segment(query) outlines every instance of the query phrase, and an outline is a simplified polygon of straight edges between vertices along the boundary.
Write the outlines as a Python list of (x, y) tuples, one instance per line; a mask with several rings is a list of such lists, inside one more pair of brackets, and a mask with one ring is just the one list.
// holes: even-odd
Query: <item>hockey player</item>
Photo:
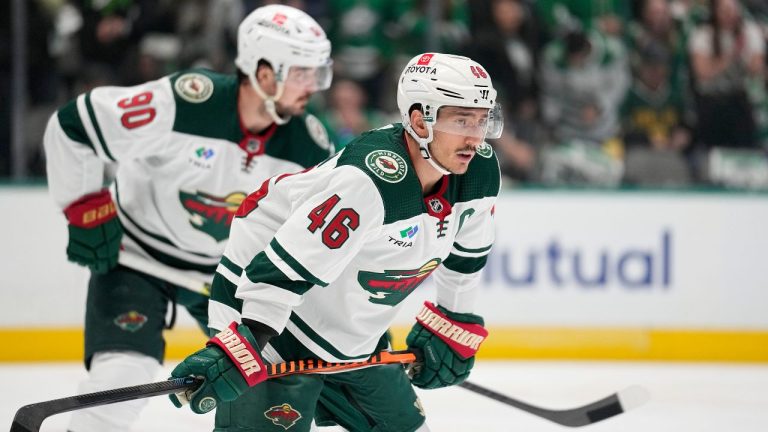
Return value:
[[(411, 59), (399, 79), (397, 101), (403, 122), (364, 133), (331, 159), (301, 173), (276, 176), (266, 181), (241, 204), (233, 222), (230, 240), (214, 277), (209, 308), (210, 326), (220, 331), (203, 349), (189, 356), (171, 372), (174, 377), (199, 376), (206, 378), (199, 390), (170, 396), (177, 408), (188, 402), (195, 413), (204, 413), (218, 406), (215, 431), (307, 431), (318, 410), (345, 403), (357, 414), (335, 421), (352, 431), (426, 431), (425, 416), (411, 384), (428, 389), (458, 384), (468, 377), (479, 345), (487, 334), (481, 317), (473, 313), (478, 279), (494, 239), (493, 211), (500, 184), (498, 160), (484, 138), (496, 138), (501, 134), (502, 124), (496, 93), (485, 70), (469, 58), (429, 52)], [(424, 362), (410, 380), (402, 366), (382, 366), (328, 375), (294, 375), (267, 381), (263, 364), (316, 357), (331, 362), (358, 361), (387, 346), (383, 336), (403, 302), (430, 274), (434, 274), (438, 292), (436, 304), (426, 302), (406, 340), (409, 347), (424, 351)], [(333, 388), (332, 398), (320, 397), (322, 389)]]
[[(276, 5), (256, 9), (241, 22), (238, 36), (237, 77), (200, 70), (186, 70), (134, 87), (98, 87), (63, 106), (49, 121), (44, 139), (50, 190), (57, 204), (63, 208), (69, 224), (68, 259), (91, 269), (85, 324), (85, 364), (90, 374), (79, 390), (84, 393), (153, 381), (164, 356), (163, 330), (173, 325), (176, 305), (184, 306), (203, 328), (207, 328), (207, 296), (174, 286), (152, 274), (117, 265), (119, 254), (135, 257), (209, 283), (221, 258), (234, 213), (246, 195), (270, 176), (315, 165), (333, 154), (333, 147), (318, 119), (303, 112), (311, 94), (328, 88), (331, 81), (330, 42), (317, 22), (305, 13), (291, 7)], [(76, 412), (68, 429), (74, 432), (128, 431), (144, 404), (141, 400)], [(113, 182), (107, 190), (107, 175), (116, 168)]]

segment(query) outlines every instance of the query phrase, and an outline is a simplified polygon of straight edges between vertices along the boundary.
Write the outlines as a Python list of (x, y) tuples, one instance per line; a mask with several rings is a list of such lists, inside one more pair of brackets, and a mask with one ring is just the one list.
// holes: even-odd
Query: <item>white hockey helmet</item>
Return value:
[[(329, 89), (332, 78), (331, 44), (324, 31), (314, 19), (301, 10), (285, 5), (268, 5), (254, 10), (240, 23), (238, 30), (238, 52), (235, 63), (241, 72), (245, 74), (256, 91), (265, 101), (266, 108), (277, 124), (285, 124), (289, 118), (280, 118), (275, 111), (275, 101), (281, 97), (286, 81), (296, 79), (305, 84), (312, 84), (317, 91)], [(277, 93), (272, 96), (266, 94), (256, 81), (256, 71), (260, 59), (268, 62), (274, 70), (277, 83)]]
[[(481, 65), (467, 57), (438, 53), (425, 53), (416, 56), (410, 60), (400, 76), (397, 92), (397, 102), (403, 125), (408, 133), (419, 143), (422, 155), (431, 165), (444, 175), (450, 174), (447, 170), (435, 162), (430, 153), (429, 146), (433, 139), (433, 128), (439, 128), (438, 113), (441, 107), (447, 106), (488, 109), (488, 119), (481, 124), (469, 126), (465, 132), (457, 131), (457, 133), (465, 133), (469, 136), (492, 139), (500, 137), (503, 129), (503, 119), (500, 105), (496, 101), (497, 93), (488, 74)], [(415, 104), (419, 104), (423, 114), (428, 133), (428, 137), (421, 137), (414, 131), (410, 121), (410, 111)]]

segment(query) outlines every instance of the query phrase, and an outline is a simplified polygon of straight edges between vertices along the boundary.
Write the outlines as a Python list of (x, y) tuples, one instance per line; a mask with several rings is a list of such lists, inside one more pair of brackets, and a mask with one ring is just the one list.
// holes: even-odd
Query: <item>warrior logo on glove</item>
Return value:
[(239, 369), (250, 387), (266, 379), (266, 371), (259, 355), (249, 343), (243, 339), (241, 335), (237, 332), (237, 323), (233, 322), (229, 327), (219, 333), (210, 340), (207, 344), (217, 346), (223, 350)]

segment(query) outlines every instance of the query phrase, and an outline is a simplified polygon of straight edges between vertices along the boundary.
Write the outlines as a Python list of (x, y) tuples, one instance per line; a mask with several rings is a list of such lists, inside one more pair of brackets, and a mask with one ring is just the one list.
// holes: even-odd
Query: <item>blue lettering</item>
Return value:
[(672, 259), (673, 237), (669, 229), (661, 230), (658, 246), (651, 249), (629, 248), (619, 250), (571, 248), (564, 247), (560, 239), (551, 239), (542, 249), (532, 245), (526, 250), (514, 251), (508, 248), (496, 247), (490, 255), (484, 272), (483, 279), (487, 285), (499, 284), (516, 289), (525, 289), (546, 286), (558, 288), (572, 287), (588, 289), (603, 289), (609, 286), (616, 286), (628, 289), (669, 289), (673, 280), (673, 266)]
[(598, 274), (590, 279), (587, 279), (583, 276), (581, 263), (582, 253), (576, 252), (573, 257), (573, 263), (574, 277), (578, 283), (587, 287), (605, 287), (608, 264), (608, 254), (604, 250), (600, 255), (600, 260)]
[(561, 255), (561, 250), (559, 245), (556, 240), (553, 240), (547, 250), (547, 254), (549, 259), (550, 267), (549, 265), (550, 275), (551, 279), (555, 285), (562, 285), (562, 279), (557, 271), (558, 263), (560, 259)]
[(665, 289), (670, 287), (671, 281), (671, 236), (668, 230), (664, 230), (662, 236), (662, 285)]
[[(618, 262), (617, 269), (618, 277), (621, 283), (631, 288), (650, 287), (653, 279), (653, 269), (652, 254), (649, 252), (635, 251), (629, 251), (621, 256)], [(642, 272), (640, 277), (634, 280), (632, 279), (627, 267), (631, 265), (633, 261), (637, 262), (641, 267)]]
[(534, 281), (536, 270), (536, 256), (534, 252), (530, 252), (527, 256), (527, 273), (521, 277), (517, 277), (512, 274), (511, 256), (511, 252), (505, 250), (501, 256), (502, 265), (501, 268), (501, 275), (502, 279), (506, 284), (514, 286), (524, 285), (531, 286)]

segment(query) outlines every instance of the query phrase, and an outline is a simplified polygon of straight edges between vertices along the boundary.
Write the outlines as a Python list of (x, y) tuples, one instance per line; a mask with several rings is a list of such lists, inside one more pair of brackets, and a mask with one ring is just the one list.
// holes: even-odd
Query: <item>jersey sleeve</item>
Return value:
[(464, 211), (459, 221), (460, 227), (451, 251), (441, 267), (434, 274), (437, 291), (437, 303), (453, 312), (470, 313), (474, 312), (474, 308), (477, 288), (480, 282), (481, 272), (485, 265), (495, 238), (494, 214), (495, 210), (495, 197), (481, 199), (476, 207), (470, 207), (469, 211)]
[[(250, 224), (260, 224), (269, 218), (256, 212), (242, 220), (235, 219), (228, 246), (236, 260), (248, 262), (237, 284), (236, 297), (242, 301), (242, 318), (248, 318), (268, 325), (278, 332), (282, 332), (288, 320), (291, 310), (302, 301), (302, 295), (312, 288), (321, 289), (335, 280), (355, 257), (365, 243), (380, 231), (384, 218), (384, 208), (378, 190), (370, 178), (354, 167), (342, 166), (332, 170), (329, 181), (320, 181), (307, 193), (290, 200), (291, 213), (264, 246), (262, 250), (250, 259), (231, 249), (250, 248), (247, 244), (249, 235), (239, 236), (240, 230)], [(264, 244), (266, 239), (251, 238), (251, 242)], [(291, 184), (285, 184), (283, 190), (290, 188)]]
[(51, 193), (59, 206), (64, 207), (81, 196), (97, 191), (104, 186), (104, 168), (106, 164), (130, 158), (152, 155), (172, 154), (174, 150), (169, 139), (175, 116), (175, 103), (169, 79), (164, 78), (134, 87), (101, 87), (81, 95), (58, 110), (48, 122), (44, 136), (44, 145), (47, 161), (47, 172)]
[(474, 312), (477, 289), (480, 283), (481, 271), (484, 267), (496, 236), (494, 217), (497, 199), (501, 185), (497, 159), (493, 157), (485, 160), (482, 171), (488, 174), (482, 182), (488, 186), (480, 193), (475, 191), (472, 199), (467, 201), (457, 210), (458, 218), (458, 230), (450, 253), (441, 266), (435, 272), (434, 276), (437, 289), (437, 303), (453, 312), (470, 313)]

